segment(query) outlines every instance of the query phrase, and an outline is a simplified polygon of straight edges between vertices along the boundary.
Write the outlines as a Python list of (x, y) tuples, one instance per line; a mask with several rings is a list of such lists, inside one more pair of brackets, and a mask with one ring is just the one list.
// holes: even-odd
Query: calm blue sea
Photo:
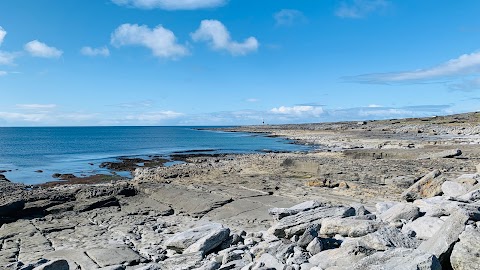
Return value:
[[(105, 169), (99, 168), (99, 164), (105, 161), (113, 161), (118, 156), (145, 157), (149, 155), (161, 155), (166, 157), (173, 152), (196, 150), (213, 150), (218, 153), (248, 153), (268, 150), (277, 151), (305, 151), (310, 149), (306, 146), (296, 145), (287, 140), (242, 133), (231, 133), (197, 130), (193, 127), (33, 127), (9, 127), (0, 129), (0, 170), (7, 170), (3, 173), (10, 181), (31, 184), (42, 183), (55, 180), (50, 176), (54, 173), (72, 173), (78, 176), (83, 176), (101, 173), (110, 173)], [(40, 169), (44, 172), (34, 172)]]

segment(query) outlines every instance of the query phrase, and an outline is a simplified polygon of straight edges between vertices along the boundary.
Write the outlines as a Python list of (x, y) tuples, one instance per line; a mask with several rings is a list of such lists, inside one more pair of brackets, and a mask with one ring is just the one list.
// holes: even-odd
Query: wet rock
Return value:
[(407, 201), (411, 202), (417, 199), (425, 198), (429, 198), (438, 195), (442, 193), (441, 187), (445, 179), (440, 177), (441, 173), (439, 170), (435, 170), (427, 174), (414, 184), (402, 193), (402, 198)]

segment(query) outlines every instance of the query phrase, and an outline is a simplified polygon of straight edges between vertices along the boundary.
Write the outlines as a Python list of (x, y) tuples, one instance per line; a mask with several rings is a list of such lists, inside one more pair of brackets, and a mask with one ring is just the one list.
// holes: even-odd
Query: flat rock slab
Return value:
[(404, 220), (408, 221), (417, 218), (420, 214), (419, 209), (418, 207), (411, 204), (402, 203), (398, 203), (387, 210), (380, 215), (379, 217), (382, 221), (386, 222), (391, 223), (399, 221)]
[(449, 149), (451, 150), (447, 150), (439, 152), (434, 153), (430, 153), (423, 155), (418, 158), (419, 160), (424, 159), (432, 159), (447, 158), (451, 158), (462, 155), (462, 151), (459, 149)]
[(156, 189), (151, 193), (150, 198), (157, 201), (168, 205), (172, 207), (176, 213), (184, 213), (194, 217), (201, 217), (211, 211), (228, 203), (232, 202), (232, 198), (230, 197), (194, 189), (190, 189), (179, 185), (168, 185), (162, 188)]
[(77, 249), (73, 250), (59, 250), (45, 254), (43, 257), (50, 260), (62, 259), (66, 259), (69, 263), (71, 269), (75, 269), (77, 265), (81, 267), (81, 269), (94, 269), (101, 268), (82, 250)]
[(202, 252), (195, 252), (197, 253), (192, 253), (177, 255), (171, 257), (161, 262), (158, 262), (162, 269), (168, 270), (189, 269), (195, 269), (200, 266), (201, 265), (199, 265), (203, 258), (203, 256)]
[(404, 225), (402, 229), (403, 232), (408, 233), (408, 231), (415, 231), (415, 237), (419, 239), (428, 239), (432, 237), (441, 227), (445, 223), (442, 219), (435, 217), (428, 216), (424, 216)]
[(120, 248), (98, 249), (92, 249), (87, 251), (86, 254), (97, 264), (101, 267), (108, 267), (106, 266), (125, 264), (130, 265), (141, 262), (142, 257), (131, 249), (124, 247), (118, 247)]

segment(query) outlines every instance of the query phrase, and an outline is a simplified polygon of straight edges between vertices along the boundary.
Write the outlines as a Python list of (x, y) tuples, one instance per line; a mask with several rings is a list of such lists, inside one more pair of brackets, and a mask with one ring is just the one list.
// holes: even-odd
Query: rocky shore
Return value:
[(167, 167), (145, 167), (136, 169), (131, 181), (116, 180), (94, 184), (27, 186), (0, 178), (0, 269), (230, 269), (373, 269), (480, 269), (480, 113), (443, 117), (416, 119), (299, 125), (244, 127), (228, 130), (260, 133), (289, 138), (301, 143), (318, 144), (318, 149), (308, 153), (273, 153), (238, 155), (192, 155), (181, 158), (185, 163)]

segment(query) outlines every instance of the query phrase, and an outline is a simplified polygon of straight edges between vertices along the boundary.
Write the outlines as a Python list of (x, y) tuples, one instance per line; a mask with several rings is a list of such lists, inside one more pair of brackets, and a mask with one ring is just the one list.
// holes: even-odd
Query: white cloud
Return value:
[(371, 108), (381, 108), (384, 106), (375, 104), (371, 104), (366, 107)]
[(368, 15), (374, 12), (380, 11), (384, 11), (391, 4), (385, 0), (351, 0), (349, 1), (342, 1), (339, 8), (335, 12), (336, 16), (343, 18), (355, 18), (353, 19), (363, 18)]
[(5, 76), (8, 74), (6, 71), (0, 71), (0, 77)]
[(118, 5), (134, 7), (144, 9), (154, 9), (156, 8), (168, 10), (191, 10), (218, 7), (226, 4), (227, 0), (112, 0), (112, 2)]
[(250, 98), (246, 99), (247, 102), (256, 103), (254, 102), (259, 102), (260, 100), (256, 98)]
[(307, 20), (306, 19), (302, 12), (297, 10), (291, 9), (283, 9), (273, 15), (277, 25), (292, 25), (298, 22), (299, 23), (304, 22)]
[(16, 104), (16, 107), (22, 109), (52, 109), (57, 107), (57, 105), (55, 104)]
[(270, 112), (287, 116), (292, 116), (301, 117), (310, 116), (317, 117), (323, 114), (324, 112), (323, 108), (322, 107), (312, 106), (294, 106), (290, 107), (282, 106), (280, 107), (271, 109)]
[(465, 79), (459, 82), (448, 84), (448, 88), (451, 90), (460, 91), (471, 91), (480, 89), (480, 77), (476, 77), (478, 78), (473, 78)]
[(442, 78), (442, 79), (468, 75), (480, 73), (480, 52), (477, 52), (469, 54), (465, 54), (441, 64), (430, 68), (414, 70), (413, 71), (401, 72), (369, 74), (344, 78), (350, 81), (369, 83), (392, 83), (422, 81), (426, 81), (434, 79)]
[(151, 123), (158, 122), (164, 120), (172, 119), (180, 117), (184, 115), (184, 114), (178, 112), (170, 111), (159, 111), (157, 112), (149, 112), (141, 114), (135, 115), (129, 115), (125, 117), (125, 120), (132, 120)]
[(13, 64), (14, 61), (16, 57), (16, 54), (2, 51), (0, 51), (0, 65), (9, 65)]
[(0, 112), (0, 119), (7, 121), (16, 121), (35, 122), (39, 122), (49, 119), (48, 114), (42, 113), (26, 113), (6, 112)]
[(37, 40), (34, 40), (29, 42), (24, 45), (24, 49), (33, 56), (35, 57), (50, 58), (60, 58), (63, 53), (62, 51), (54, 47), (51, 47)]
[(123, 24), (114, 31), (111, 36), (111, 44), (117, 47), (132, 45), (148, 47), (151, 50), (154, 56), (162, 58), (175, 58), (187, 55), (189, 50), (185, 46), (178, 44), (175, 36), (173, 32), (164, 28), (160, 25), (151, 30), (147, 25), (127, 24)]
[(87, 56), (102, 56), (107, 57), (110, 55), (110, 51), (109, 50), (106, 46), (98, 48), (93, 48), (88, 46), (84, 46), (86, 47), (81, 48), (80, 53)]
[(231, 40), (230, 34), (226, 27), (219, 21), (215, 20), (203, 20), (199, 28), (195, 32), (191, 34), (192, 39), (197, 42), (201, 41), (205, 41), (210, 43), (211, 48), (215, 50), (225, 50), (229, 52), (233, 55), (245, 55), (258, 49), (259, 45), (258, 40), (254, 37), (250, 37), (246, 39), (241, 43), (237, 42)]
[(4, 28), (0, 26), (0, 46), (1, 46), (5, 37), (7, 33), (4, 29)]

